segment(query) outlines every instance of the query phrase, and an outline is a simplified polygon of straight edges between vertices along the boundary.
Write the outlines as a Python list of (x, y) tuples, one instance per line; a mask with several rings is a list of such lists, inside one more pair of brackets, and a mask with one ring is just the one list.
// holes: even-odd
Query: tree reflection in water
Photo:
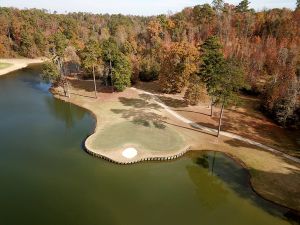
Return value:
[(66, 128), (70, 128), (74, 127), (76, 121), (83, 119), (83, 118), (87, 112), (84, 110), (74, 110), (76, 106), (70, 103), (66, 103), (61, 100), (55, 99), (48, 96), (45, 96), (45, 101), (47, 106), (49, 110), (56, 118), (65, 123)]

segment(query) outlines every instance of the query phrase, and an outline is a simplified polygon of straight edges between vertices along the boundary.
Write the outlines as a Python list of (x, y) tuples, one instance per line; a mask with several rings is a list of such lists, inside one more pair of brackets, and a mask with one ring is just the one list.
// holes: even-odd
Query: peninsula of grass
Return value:
[[(300, 179), (299, 164), (283, 157), (264, 150), (260, 148), (231, 138), (225, 137), (216, 138), (215, 136), (198, 130), (191, 127), (167, 113), (165, 109), (156, 104), (151, 96), (140, 94), (135, 89), (126, 89), (126, 91), (119, 93), (109, 93), (101, 88), (99, 88), (98, 99), (93, 98), (93, 81), (84, 81), (70, 80), (71, 85), (70, 88), (71, 98), (64, 97), (62, 88), (53, 89), (55, 97), (75, 104), (85, 108), (92, 112), (97, 121), (97, 125), (93, 134), (86, 139), (85, 144), (86, 149), (90, 154), (116, 162), (123, 163), (131, 163), (143, 160), (154, 159), (162, 160), (175, 158), (183, 154), (187, 151), (217, 151), (225, 153), (241, 162), (250, 171), (252, 188), (261, 196), (271, 201), (295, 210), (300, 212), (300, 200), (299, 195)], [(122, 152), (129, 148), (135, 148), (138, 152), (136, 156), (130, 160), (122, 157)], [(188, 107), (180, 110), (191, 111)], [(289, 196), (296, 196), (294, 199)], [(164, 135), (160, 136), (163, 131)]]

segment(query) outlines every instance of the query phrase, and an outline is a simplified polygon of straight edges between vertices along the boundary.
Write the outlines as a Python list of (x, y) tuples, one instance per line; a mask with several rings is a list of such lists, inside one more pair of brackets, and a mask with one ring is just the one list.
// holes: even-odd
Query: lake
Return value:
[(220, 153), (208, 152), (190, 153), (177, 160), (166, 162), (146, 162), (127, 166), (114, 164), (87, 154), (82, 147), (86, 137), (93, 132), (95, 121), (91, 114), (84, 109), (53, 98), (48, 90), (49, 86), (40, 79), (41, 66), (33, 66), (0, 78), (0, 193), (0, 225), (162, 225), (274, 225), (297, 224), (289, 218), (288, 210), (275, 205), (257, 196), (250, 188), (248, 172), (230, 158)]

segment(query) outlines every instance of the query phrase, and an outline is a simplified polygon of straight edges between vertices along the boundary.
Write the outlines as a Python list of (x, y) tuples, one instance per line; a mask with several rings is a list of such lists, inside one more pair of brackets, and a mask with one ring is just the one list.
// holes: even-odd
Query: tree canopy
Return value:
[[(205, 4), (188, 7), (177, 13), (170, 15), (162, 15), (150, 17), (80, 13), (56, 14), (37, 9), (21, 10), (10, 8), (0, 7), (0, 57), (36, 57), (45, 56), (53, 59), (61, 75), (69, 75), (67, 67), (73, 57), (72, 63), (76, 64), (76, 72), (86, 70), (85, 78), (91, 78), (91, 66), (82, 61), (88, 57), (78, 58), (82, 51), (94, 52), (87, 48), (92, 37), (100, 46), (102, 54), (96, 66), (96, 76), (104, 78), (109, 85), (114, 83), (118, 85), (115, 89), (122, 90), (132, 82), (138, 82), (140, 78), (145, 81), (151, 81), (158, 78), (161, 84), (161, 91), (170, 92), (190, 91), (188, 87), (194, 79), (193, 72), (199, 63), (193, 62), (207, 59), (197, 59), (193, 52), (211, 36), (215, 36), (222, 47), (218, 50), (223, 56), (214, 55), (216, 62), (229, 59), (235, 59), (243, 66), (247, 87), (247, 93), (256, 94), (260, 97), (265, 112), (281, 124), (286, 121), (286, 125), (293, 124), (300, 120), (299, 111), (299, 90), (290, 84), (295, 82), (299, 65), (300, 39), (300, 19), (299, 0), (294, 0), (298, 9), (273, 9), (257, 12), (249, 8), (249, 1), (243, 0), (236, 6), (229, 4), (222, 0), (213, 0), (211, 5)], [(289, 118), (285, 119), (281, 115), (282, 109), (288, 109)], [(202, 69), (212, 74), (207, 63), (207, 67)], [(200, 88), (193, 86), (193, 90)], [(219, 70), (217, 66), (214, 70)], [(168, 82), (172, 80), (174, 84)]]

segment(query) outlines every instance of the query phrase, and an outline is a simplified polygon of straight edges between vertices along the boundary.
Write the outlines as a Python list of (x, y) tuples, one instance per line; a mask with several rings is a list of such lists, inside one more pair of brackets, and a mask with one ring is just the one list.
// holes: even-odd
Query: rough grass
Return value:
[(110, 150), (119, 149), (132, 144), (132, 145), (147, 151), (175, 151), (184, 147), (184, 142), (181, 136), (177, 132), (161, 123), (154, 123), (150, 121), (144, 120), (137, 121), (127, 121), (115, 124), (107, 128), (104, 128), (102, 132), (96, 133), (95, 140), (92, 144), (93, 149)]
[(13, 64), (5, 63), (1, 63), (0, 61), (0, 69), (4, 69), (12, 65)]

